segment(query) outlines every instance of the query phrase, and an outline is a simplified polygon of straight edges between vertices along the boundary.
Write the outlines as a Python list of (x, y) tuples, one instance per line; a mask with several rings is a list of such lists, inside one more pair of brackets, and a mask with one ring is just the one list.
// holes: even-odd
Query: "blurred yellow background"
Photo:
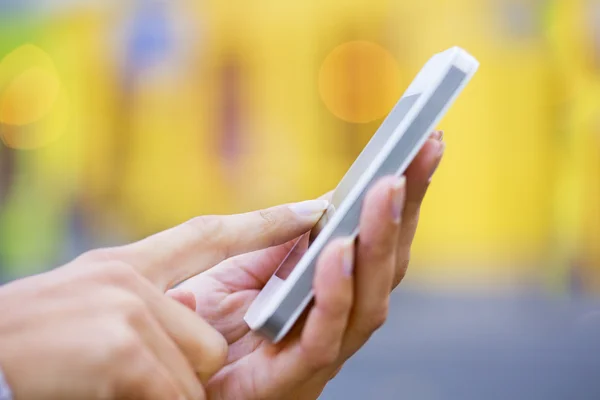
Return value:
[(593, 294), (600, 290), (600, 0), (335, 0), (290, 2), (274, 0), (243, 1), (95, 1), (77, 2), (0, 1), (0, 273), (5, 280), (51, 268), (88, 249), (131, 241), (200, 214), (233, 213), (317, 196), (333, 188), (423, 64), (435, 53), (458, 44), (481, 61), (480, 71), (441, 123), (447, 144), (447, 153), (424, 205), (409, 278), (415, 283), (474, 289), (514, 286), (541, 287), (560, 293), (576, 291)]

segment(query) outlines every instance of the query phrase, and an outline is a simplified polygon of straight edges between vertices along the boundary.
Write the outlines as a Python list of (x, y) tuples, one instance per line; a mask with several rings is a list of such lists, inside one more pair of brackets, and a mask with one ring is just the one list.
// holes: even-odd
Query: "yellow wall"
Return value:
[[(249, 1), (170, 2), (178, 49), (176, 58), (167, 57), (138, 75), (134, 84), (125, 90), (122, 66), (128, 54), (122, 29), (134, 10), (131, 5), (70, 12), (51, 19), (38, 41), (54, 59), (68, 96), (68, 123), (56, 143), (29, 152), (24, 164), (42, 185), (37, 190), (52, 201), (45, 220), (49, 230), (65, 232), (72, 205), (78, 202), (98, 243), (124, 241), (160, 230), (198, 214), (236, 212), (318, 196), (333, 188), (381, 122), (381, 118), (354, 124), (352, 116), (335, 114), (331, 101), (345, 101), (334, 85), (320, 85), (320, 79), (339, 79), (347, 98), (346, 111), (366, 116), (399, 96), (431, 54), (459, 44), (481, 60), (480, 71), (441, 123), (449, 147), (426, 202), (414, 250), (415, 277), (445, 281), (545, 279), (564, 287), (573, 259), (583, 259), (588, 276), (595, 276), (600, 259), (597, 243), (600, 236), (599, 90), (598, 65), (591, 64), (592, 35), (584, 20), (590, 14), (583, 0), (538, 2), (534, 0), (439, 0), (405, 1), (375, 0), (292, 2), (269, 0)], [(1, 211), (13, 222), (0, 224), (7, 237), (25, 222), (26, 207), (19, 196), (32, 197), (26, 184)], [(235, 139), (229, 153), (224, 153), (226, 127)], [(9, 252), (18, 259), (24, 248), (12, 246)], [(336, 59), (339, 49), (356, 49)], [(40, 252), (38, 259), (43, 262), (49, 253)]]

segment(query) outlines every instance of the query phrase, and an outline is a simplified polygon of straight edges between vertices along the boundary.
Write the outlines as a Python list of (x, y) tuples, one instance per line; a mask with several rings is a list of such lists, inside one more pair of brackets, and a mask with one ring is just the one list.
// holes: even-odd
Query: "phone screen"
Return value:
[(374, 135), (342, 179), (335, 190), (332, 199), (332, 204), (334, 209), (338, 208), (353, 188), (363, 173), (374, 160), (411, 109), (417, 101), (421, 94), (413, 94), (401, 98), (392, 110)]
[(323, 216), (317, 223), (311, 232), (309, 244), (314, 240), (326, 225), (337, 209), (352, 190), (363, 173), (374, 160), (418, 99), (421, 94), (415, 94), (402, 97), (387, 117), (337, 186), (332, 196), (331, 205)]
[(330, 206), (312, 230), (298, 239), (274, 275), (283, 280), (287, 279), (299, 261), (306, 252), (310, 246), (332, 217), (337, 209), (348, 195), (363, 173), (375, 159), (420, 96), (420, 93), (402, 97), (392, 110), (340, 182), (333, 193)]

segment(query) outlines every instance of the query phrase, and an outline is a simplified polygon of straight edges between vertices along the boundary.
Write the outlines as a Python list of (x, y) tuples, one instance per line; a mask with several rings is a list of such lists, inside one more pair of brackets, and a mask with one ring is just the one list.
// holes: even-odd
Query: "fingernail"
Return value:
[(398, 224), (400, 222), (404, 205), (405, 197), (405, 193), (406, 179), (404, 175), (396, 180), (392, 187), (391, 191), (392, 197), (392, 215), (394, 223)]
[(296, 214), (303, 217), (308, 217), (319, 216), (328, 208), (329, 202), (325, 200), (319, 199), (317, 200), (311, 200), (293, 204), (289, 206), (290, 210)]
[(430, 183), (432, 180), (433, 176), (438, 168), (441, 162), (441, 160), (446, 148), (446, 142), (442, 141), (439, 146), (438, 153), (438, 157), (434, 166), (432, 169), (428, 182)]
[(349, 238), (345, 242), (343, 246), (342, 263), (344, 275), (350, 278), (353, 274), (354, 266), (354, 240)]
[(436, 140), (438, 141), (442, 141), (444, 134), (444, 132), (440, 130), (436, 131), (435, 131), (431, 134), (431, 138)]
[(442, 156), (444, 154), (446, 147), (446, 142), (444, 141), (440, 141), (439, 155)]

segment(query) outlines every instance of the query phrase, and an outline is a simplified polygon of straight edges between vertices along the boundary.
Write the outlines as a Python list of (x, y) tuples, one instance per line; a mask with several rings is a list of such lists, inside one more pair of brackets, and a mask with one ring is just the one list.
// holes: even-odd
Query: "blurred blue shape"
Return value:
[(21, 0), (0, 0), (0, 17), (4, 17), (11, 13), (23, 11), (31, 6), (31, 3), (26, 2)]
[(135, 14), (128, 29), (127, 62), (128, 75), (152, 66), (168, 58), (173, 45), (173, 36), (170, 28), (168, 14), (168, 2), (161, 2), (145, 0), (138, 3)]

